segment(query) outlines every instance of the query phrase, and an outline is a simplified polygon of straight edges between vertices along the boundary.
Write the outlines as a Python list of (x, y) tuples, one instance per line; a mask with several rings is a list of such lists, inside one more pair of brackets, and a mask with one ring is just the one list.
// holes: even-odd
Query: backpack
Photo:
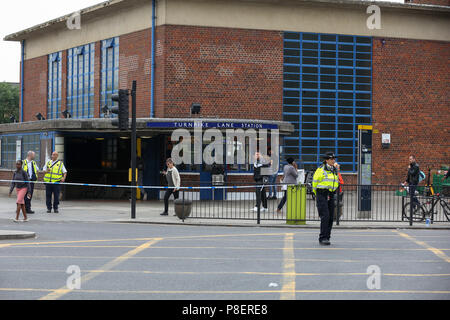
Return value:
[(423, 181), (426, 177), (425, 173), (422, 171), (420, 171), (419, 174), (419, 182)]

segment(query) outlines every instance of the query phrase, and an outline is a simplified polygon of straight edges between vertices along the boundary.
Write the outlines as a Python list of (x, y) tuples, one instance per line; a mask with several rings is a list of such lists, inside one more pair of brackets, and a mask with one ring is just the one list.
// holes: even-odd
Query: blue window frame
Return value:
[(60, 117), (61, 107), (61, 85), (62, 69), (61, 71), (62, 63), (62, 52), (59, 52), (48, 55), (48, 84), (47, 107), (47, 119), (57, 119)]
[(94, 71), (95, 49), (94, 43), (74, 48), (68, 50), (68, 64), (67, 68), (68, 72), (67, 93), (67, 108), (73, 118), (94, 118)]
[(339, 156), (339, 162), (343, 171), (353, 172), (357, 171), (357, 126), (363, 124), (371, 124), (372, 106), (372, 37), (329, 34), (324, 34), (285, 32), (284, 39), (283, 120), (291, 122), (295, 129), (293, 136), (284, 138), (283, 149), (284, 158), (292, 157), (301, 162), (306, 170), (314, 170), (321, 162), (321, 155), (330, 150)]
[(38, 165), (40, 162), (40, 134), (38, 133), (36, 134), (27, 134), (23, 136), (22, 141), (22, 159), (26, 159), (28, 151), (34, 151), (35, 153), (35, 160)]
[[(35, 152), (35, 160), (39, 167), (42, 165), (41, 160), (41, 140), (51, 139), (54, 140), (54, 132), (37, 132), (33, 133), (22, 133), (8, 134), (0, 136), (1, 146), (1, 160), (0, 167), (6, 169), (15, 169), (16, 153), (16, 141), (21, 139), (21, 159), (25, 159), (27, 156), (27, 152), (31, 150)], [(52, 150), (54, 150), (54, 146), (53, 144)]]
[[(110, 107), (112, 106), (111, 96), (118, 92), (119, 82), (119, 38), (115, 37), (107, 40), (102, 40), (102, 47), (101, 80), (101, 107), (107, 106)], [(118, 116), (113, 114), (116, 118)]]
[(1, 167), (7, 169), (14, 169), (15, 167), (16, 155), (16, 142), (17, 138), (14, 136), (5, 136), (1, 137)]

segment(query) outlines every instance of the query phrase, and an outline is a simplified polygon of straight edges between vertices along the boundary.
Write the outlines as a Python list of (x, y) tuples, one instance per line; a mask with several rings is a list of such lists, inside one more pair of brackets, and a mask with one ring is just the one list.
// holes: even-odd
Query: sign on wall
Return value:
[(22, 141), (21, 139), (17, 139), (16, 142), (16, 161), (21, 160), (22, 150)]

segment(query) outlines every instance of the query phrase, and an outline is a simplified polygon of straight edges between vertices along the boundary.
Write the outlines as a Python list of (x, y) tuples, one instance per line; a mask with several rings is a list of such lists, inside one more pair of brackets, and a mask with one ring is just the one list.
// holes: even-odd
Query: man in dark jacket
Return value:
[(409, 160), (410, 164), (408, 168), (407, 178), (406, 179), (405, 184), (408, 184), (409, 188), (409, 193), (410, 195), (413, 199), (413, 203), (415, 204), (419, 204), (419, 202), (416, 197), (415, 194), (416, 189), (419, 182), (420, 169), (417, 163), (416, 164), (416, 159), (414, 155), (410, 155)]

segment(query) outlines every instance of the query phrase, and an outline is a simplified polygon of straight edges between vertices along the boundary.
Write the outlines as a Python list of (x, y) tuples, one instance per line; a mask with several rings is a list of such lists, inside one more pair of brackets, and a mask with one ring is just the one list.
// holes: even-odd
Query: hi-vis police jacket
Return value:
[(64, 174), (62, 169), (63, 165), (62, 161), (58, 160), (53, 163), (53, 166), (51, 160), (47, 162), (46, 167), (50, 169), (50, 172), (47, 172), (44, 177), (44, 182), (60, 182), (62, 179)]
[(325, 189), (331, 191), (329, 192), (334, 192), (339, 186), (339, 179), (338, 174), (334, 171), (330, 171), (325, 164), (323, 164), (316, 170), (313, 177), (312, 186), (314, 194), (316, 194), (317, 189)]
[[(31, 163), (33, 170), (35, 180), (38, 176), (38, 168), (35, 161), (33, 160), (32, 159)], [(28, 175), (28, 161), (26, 160), (22, 160), (22, 168)], [(30, 178), (29, 176), (30, 181), (33, 177), (32, 175)]]

